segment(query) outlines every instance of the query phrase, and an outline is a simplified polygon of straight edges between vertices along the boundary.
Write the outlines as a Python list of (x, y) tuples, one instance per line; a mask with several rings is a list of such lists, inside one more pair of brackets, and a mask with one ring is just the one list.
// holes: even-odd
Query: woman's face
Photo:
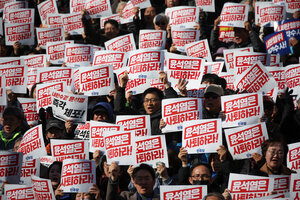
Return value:
[(265, 156), (267, 167), (271, 169), (272, 170), (278, 170), (281, 166), (283, 162), (284, 158), (284, 149), (282, 144), (277, 142), (269, 146), (268, 148)]
[(6, 115), (5, 117), (4, 115), (3, 127), (4, 131), (9, 134), (13, 133), (15, 130), (21, 126), (22, 121), (15, 116), (13, 115)]
[(77, 193), (76, 196), (76, 200), (91, 200), (91, 195), (88, 193)]
[(52, 166), (49, 172), (49, 178), (51, 181), (53, 187), (57, 187), (60, 183), (61, 175), (61, 169), (59, 165), (57, 164), (56, 164)]

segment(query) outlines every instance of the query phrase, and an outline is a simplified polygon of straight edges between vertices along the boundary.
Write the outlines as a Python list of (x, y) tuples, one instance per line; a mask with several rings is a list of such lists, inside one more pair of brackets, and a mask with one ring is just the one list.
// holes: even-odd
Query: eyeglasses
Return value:
[(192, 178), (200, 180), (198, 179), (203, 179), (201, 180), (206, 179), (207, 179), (211, 177), (210, 175), (206, 174), (201, 174), (203, 175), (198, 174), (191, 176)]
[(272, 156), (276, 156), (274, 155), (283, 156), (284, 154), (284, 152), (282, 151), (266, 151)]
[(212, 99), (217, 99), (219, 96), (215, 94), (205, 94), (204, 97), (205, 99), (214, 98)]
[(159, 101), (159, 99), (155, 99), (157, 98), (153, 99), (144, 99), (144, 103), (147, 103), (145, 104), (150, 103), (155, 103)]

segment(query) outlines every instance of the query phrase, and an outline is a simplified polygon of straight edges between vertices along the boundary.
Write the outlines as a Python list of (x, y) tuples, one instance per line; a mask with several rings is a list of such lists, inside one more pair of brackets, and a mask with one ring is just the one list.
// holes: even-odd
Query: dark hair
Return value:
[(49, 178), (49, 174), (51, 169), (54, 165), (58, 165), (61, 170), (62, 170), (62, 162), (58, 161), (54, 161), (49, 167), (48, 169), (47, 178)]
[(225, 199), (223, 195), (219, 193), (213, 192), (214, 193), (209, 193), (202, 199), (204, 200), (208, 199), (206, 198), (212, 196), (217, 197), (222, 200), (226, 200)]
[(145, 96), (150, 93), (156, 93), (159, 98), (159, 100), (162, 100), (164, 98), (164, 94), (163, 93), (160, 89), (152, 87), (147, 89), (146, 89), (143, 94), (142, 97), (143, 101), (145, 97)]
[(12, 115), (21, 120), (25, 119), (24, 118), (24, 115), (21, 109), (17, 107), (11, 106), (10, 106), (6, 108), (5, 109), (3, 113), (3, 117), (10, 115)]
[(190, 169), (190, 176), (192, 176), (192, 173), (194, 169), (200, 166), (203, 166), (207, 168), (208, 170), (209, 168), (210, 174), (212, 174), (212, 170), (211, 166), (205, 163), (200, 163), (193, 165)]
[(208, 73), (204, 75), (203, 75), (201, 83), (205, 82), (206, 81), (214, 84), (221, 85), (220, 77), (219, 76), (215, 74)]
[(139, 167), (134, 168), (132, 175), (133, 179), (134, 179), (138, 171), (143, 170), (144, 170), (148, 171), (151, 175), (154, 181), (155, 179), (155, 173), (154, 169), (150, 166), (146, 164), (144, 164), (143, 163), (138, 166)]
[(31, 88), (29, 97), (32, 98), (33, 98), (33, 94), (35, 89), (36, 89), (37, 85), (38, 84), (40, 83), (35, 83)]
[(273, 138), (269, 139), (262, 143), (262, 153), (264, 158), (269, 147), (275, 144), (276, 143), (278, 143), (282, 145), (284, 150), (284, 156), (288, 151), (288, 147), (284, 141), (283, 139), (279, 138)]
[(106, 24), (110, 23), (112, 25), (116, 28), (119, 29), (119, 24), (116, 20), (110, 19), (104, 22), (104, 26), (105, 28)]

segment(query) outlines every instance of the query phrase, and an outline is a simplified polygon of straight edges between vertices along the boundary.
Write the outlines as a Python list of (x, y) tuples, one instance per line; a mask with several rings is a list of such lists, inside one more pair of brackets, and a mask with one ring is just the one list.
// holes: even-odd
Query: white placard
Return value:
[(38, 10), (40, 15), (41, 20), (43, 25), (46, 25), (47, 23), (47, 15), (50, 14), (58, 14), (58, 12), (57, 5), (55, 0), (47, 0), (37, 5)]
[(166, 31), (160, 30), (140, 30), (139, 39), (139, 49), (146, 49), (161, 50), (165, 49), (166, 41)]
[(133, 35), (132, 33), (129, 34), (117, 37), (114, 38), (104, 43), (107, 50), (116, 51), (125, 52), (129, 52), (137, 49), (136, 48), (136, 47)]
[(20, 177), (22, 165), (23, 154), (19, 152), (0, 151), (0, 167), (2, 171), (2, 173), (0, 173), (0, 181), (7, 182), (11, 184), (18, 184), (20, 180)]
[(64, 30), (61, 26), (60, 28), (36, 28), (37, 37), (38, 43), (39, 44), (41, 48), (46, 49), (46, 46), (48, 42), (52, 42), (63, 41), (65, 40), (65, 35)]
[(78, 44), (66, 44), (65, 47), (65, 58), (64, 60), (67, 66), (73, 67), (88, 66), (91, 64), (93, 53), (93, 47), (92, 45)]
[(13, 46), (15, 42), (18, 42), (23, 45), (33, 45), (35, 44), (34, 39), (34, 24), (32, 23), (5, 23), (5, 44), (8, 46)]
[(123, 126), (125, 131), (133, 131), (135, 135), (135, 137), (150, 136), (151, 134), (151, 125), (150, 116), (148, 115), (118, 115), (116, 118), (116, 124)]
[(244, 4), (240, 3), (225, 3), (222, 10), (220, 18), (221, 20), (219, 26), (230, 26), (243, 28), (245, 27), (244, 23), (249, 20), (248, 19), (249, 5)]
[(205, 185), (195, 185), (191, 186), (183, 185), (161, 185), (160, 188), (160, 196), (162, 200), (169, 199), (181, 199), (196, 200), (203, 199), (207, 194), (207, 186)]

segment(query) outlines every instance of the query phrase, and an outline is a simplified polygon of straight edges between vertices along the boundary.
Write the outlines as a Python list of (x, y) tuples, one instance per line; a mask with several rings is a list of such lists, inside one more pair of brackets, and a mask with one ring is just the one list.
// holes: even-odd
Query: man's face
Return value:
[(94, 113), (93, 118), (94, 121), (107, 121), (108, 120), (108, 116), (105, 112), (99, 111), (98, 111)]
[(148, 194), (152, 194), (153, 192), (153, 187), (155, 183), (155, 181), (152, 177), (149, 171), (145, 170), (139, 170), (135, 175), (135, 177), (133, 179), (133, 183), (135, 187), (136, 188), (138, 193), (142, 195)]
[(8, 115), (4, 116), (3, 126), (4, 124), (3, 128), (5, 132), (10, 134), (11, 133), (12, 133), (21, 125), (22, 121), (15, 116), (13, 115)]
[(268, 148), (265, 156), (267, 167), (271, 169), (272, 170), (278, 170), (281, 166), (283, 162), (284, 156), (284, 150), (283, 146), (279, 143), (275, 143), (271, 145)]
[(168, 8), (172, 7), (180, 5), (179, 4), (179, 0), (165, 0), (165, 3)]
[(145, 96), (144, 101), (144, 108), (146, 112), (146, 113), (150, 115), (155, 113), (156, 112), (161, 109), (161, 102), (157, 94), (155, 93), (149, 93)]
[(119, 32), (119, 28), (118, 28), (113, 25), (109, 23), (107, 23), (104, 28), (105, 28), (105, 36), (108, 38), (113, 38), (117, 36)]
[(47, 131), (47, 133), (46, 137), (49, 141), (49, 139), (61, 139), (61, 138), (63, 134), (63, 130), (60, 129), (56, 127), (53, 127), (51, 128)]
[(194, 182), (195, 181), (204, 181), (208, 183), (209, 186), (212, 182), (211, 174), (209, 169), (205, 166), (201, 165), (193, 169), (192, 174), (192, 175), (193, 176), (189, 177), (189, 181), (192, 185)]
[(156, 11), (154, 7), (149, 7), (147, 8), (146, 9), (144, 15), (145, 21), (149, 24), (153, 23), (153, 18), (155, 17), (156, 13)]
[(204, 105), (206, 110), (212, 113), (218, 113), (220, 111), (221, 107), (221, 97), (218, 95), (214, 93), (209, 92), (204, 95)]
[(235, 42), (235, 43), (239, 45), (243, 43), (248, 41), (249, 34), (248, 33), (244, 28), (237, 28), (234, 30), (235, 36), (234, 40)]

